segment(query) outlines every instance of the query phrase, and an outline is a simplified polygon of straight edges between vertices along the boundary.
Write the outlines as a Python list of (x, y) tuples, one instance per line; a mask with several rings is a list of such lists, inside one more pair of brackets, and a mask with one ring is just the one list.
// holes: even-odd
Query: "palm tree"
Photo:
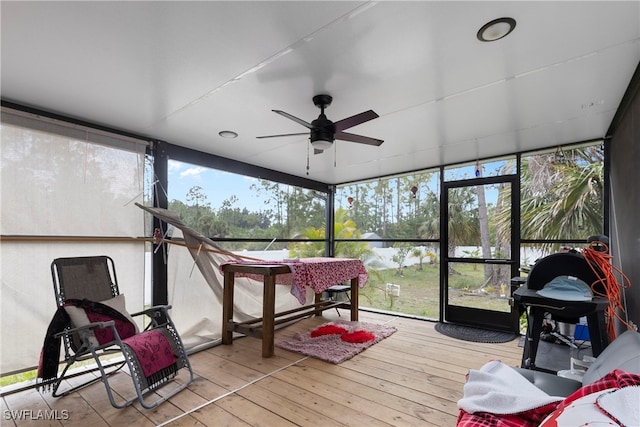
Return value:
[[(290, 256), (297, 258), (321, 257), (325, 255), (325, 245), (324, 241), (311, 241), (309, 242), (296, 242), (289, 245)], [(298, 234), (295, 238), (304, 238), (316, 240), (325, 238), (325, 228), (320, 228), (308, 227)]]
[[(335, 246), (335, 257), (358, 259), (362, 260), (365, 265), (370, 265), (377, 256), (369, 246), (367, 242), (337, 242)], [(361, 233), (357, 228), (355, 222), (348, 216), (349, 212), (342, 208), (336, 209), (334, 229), (336, 239), (360, 239)], [(314, 241), (312, 242), (298, 242), (290, 244), (290, 252), (293, 257), (319, 257), (324, 256), (325, 246), (325, 241)], [(325, 231), (324, 227), (320, 228), (308, 227), (295, 237), (304, 237), (308, 239), (325, 239)]]
[(565, 155), (568, 161), (561, 163), (548, 162), (553, 156), (546, 156), (547, 162), (542, 169), (539, 165), (539, 159), (532, 158), (523, 163), (521, 218), (522, 236), (532, 239), (581, 239), (602, 232), (603, 178), (603, 154), (597, 146), (572, 150)]
[[(448, 230), (447, 253), (450, 257), (455, 255), (455, 248), (469, 242), (473, 242), (479, 240), (478, 213), (475, 191), (473, 187), (462, 187), (460, 188), (454, 188), (449, 191), (448, 217)], [(438, 236), (440, 224), (439, 216), (430, 220), (423, 222), (419, 229), (420, 238), (434, 238)], [(453, 273), (454, 271), (451, 264), (449, 264), (449, 272)]]

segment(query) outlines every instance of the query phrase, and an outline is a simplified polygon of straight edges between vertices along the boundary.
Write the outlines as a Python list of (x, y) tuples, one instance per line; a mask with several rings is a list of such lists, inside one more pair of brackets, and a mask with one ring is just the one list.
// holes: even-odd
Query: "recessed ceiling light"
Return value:
[(491, 21), (481, 27), (477, 34), (478, 41), (489, 42), (498, 40), (506, 36), (513, 31), (516, 25), (516, 21), (512, 18), (507, 17), (503, 17)]
[(226, 130), (219, 132), (219, 136), (223, 137), (224, 138), (235, 138), (239, 135), (237, 133), (232, 131)]

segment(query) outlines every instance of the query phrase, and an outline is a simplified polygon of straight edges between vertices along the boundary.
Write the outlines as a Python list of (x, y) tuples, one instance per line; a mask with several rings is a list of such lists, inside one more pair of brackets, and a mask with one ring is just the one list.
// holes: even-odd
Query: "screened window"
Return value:
[(364, 262), (369, 272), (368, 284), (360, 291), (360, 305), (367, 308), (401, 313), (429, 318), (439, 318), (439, 260), (440, 246), (438, 241), (440, 228), (440, 174), (436, 170), (341, 186), (336, 189), (335, 214), (335, 256), (357, 258)]
[(298, 239), (324, 239), (326, 194), (290, 185), (254, 178), (181, 162), (169, 160), (169, 209), (178, 214), (187, 225), (216, 240), (250, 239), (255, 241), (227, 242), (223, 245), (230, 250), (265, 250), (265, 240), (274, 242), (267, 249), (274, 250), (286, 249), (288, 244), (279, 240)]
[[(387, 178), (342, 186), (336, 190), (336, 227), (335, 238), (394, 239), (433, 239), (438, 237), (439, 229), (439, 206), (440, 189), (439, 172), (434, 171)], [(350, 220), (355, 230), (346, 234)]]
[(600, 141), (599, 143), (545, 151), (522, 156), (521, 185), (521, 234), (523, 240), (571, 240), (576, 239), (585, 241), (590, 235), (602, 234), (603, 224), (604, 153)]

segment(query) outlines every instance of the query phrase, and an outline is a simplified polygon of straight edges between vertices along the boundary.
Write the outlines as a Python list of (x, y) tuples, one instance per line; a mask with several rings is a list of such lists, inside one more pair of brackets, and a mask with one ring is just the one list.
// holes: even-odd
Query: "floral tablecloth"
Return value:
[[(291, 285), (291, 292), (302, 305), (306, 302), (306, 287), (311, 287), (315, 293), (320, 293), (330, 287), (358, 277), (359, 281), (359, 287), (363, 287), (368, 279), (368, 274), (362, 261), (357, 259), (335, 258), (303, 258), (298, 260), (274, 261), (268, 261), (260, 262), (256, 261), (246, 262), (246, 264), (256, 265), (263, 264), (267, 265), (282, 264), (289, 266), (291, 273), (276, 275), (276, 284)], [(236, 273), (236, 276), (248, 277), (262, 281), (264, 276), (250, 274)], [(231, 262), (237, 265), (238, 262)]]

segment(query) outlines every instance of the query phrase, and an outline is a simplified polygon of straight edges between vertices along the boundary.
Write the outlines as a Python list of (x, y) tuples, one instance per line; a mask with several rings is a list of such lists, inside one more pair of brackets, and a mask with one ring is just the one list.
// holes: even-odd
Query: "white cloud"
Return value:
[(193, 167), (183, 171), (180, 173), (180, 177), (185, 177), (189, 176), (194, 177), (199, 177), (203, 172), (207, 171), (207, 169), (203, 167)]
[(178, 171), (183, 168), (184, 163), (174, 160), (168, 160), (168, 170), (171, 171)]

